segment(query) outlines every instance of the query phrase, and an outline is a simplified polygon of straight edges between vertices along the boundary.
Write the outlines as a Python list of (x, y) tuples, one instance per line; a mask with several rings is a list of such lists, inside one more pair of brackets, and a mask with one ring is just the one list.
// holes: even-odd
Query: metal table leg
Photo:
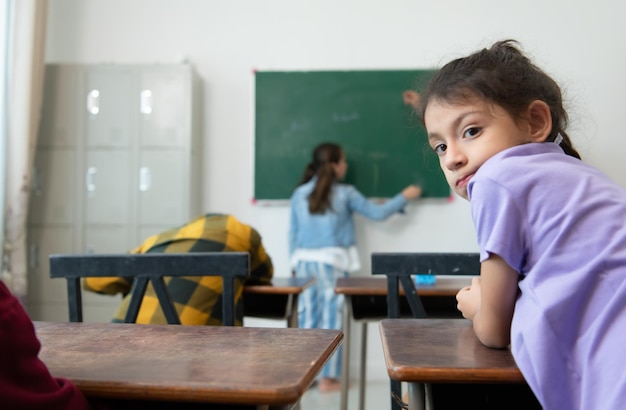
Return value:
[(290, 328), (299, 328), (298, 317), (298, 294), (291, 295), (291, 293), (288, 297), (287, 326)]
[(343, 318), (343, 327), (344, 337), (342, 363), (341, 388), (341, 403), (340, 410), (347, 410), (348, 402), (349, 375), (351, 334), (350, 330), (352, 317), (352, 305), (351, 296), (345, 295), (344, 301)]
[(408, 398), (409, 410), (426, 410), (425, 387), (423, 383), (409, 383), (408, 388)]
[[(298, 294), (289, 294), (287, 302), (287, 328), (299, 328), (298, 313)], [(301, 406), (300, 405), (300, 400), (293, 406), (293, 410), (300, 410)]]
[(361, 330), (362, 331), (361, 340), (360, 372), (359, 387), (359, 399), (358, 406), (359, 410), (364, 410), (365, 402), (366, 375), (367, 349), (368, 327), (367, 321), (363, 320)]

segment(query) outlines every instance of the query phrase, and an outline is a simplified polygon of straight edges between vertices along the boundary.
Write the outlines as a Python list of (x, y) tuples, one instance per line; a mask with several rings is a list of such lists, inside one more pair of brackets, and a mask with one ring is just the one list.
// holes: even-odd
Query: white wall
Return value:
[[(188, 59), (195, 67), (204, 84), (203, 153), (203, 204), (206, 211), (231, 213), (258, 228), (274, 261), (277, 276), (288, 276), (287, 249), (288, 207), (259, 207), (252, 205), (253, 111), (253, 69), (299, 70), (432, 68), (504, 38), (520, 39), (523, 49), (562, 85), (571, 117), (570, 134), (585, 159), (603, 170), (626, 188), (626, 178), (622, 158), (626, 145), (622, 123), (625, 110), (626, 74), (626, 2), (619, 0), (529, 0), (509, 2), (498, 0), (150, 0), (50, 0), (46, 62), (97, 63), (168, 63)], [(385, 222), (374, 222), (358, 218), (357, 230), (364, 275), (368, 274), (371, 251), (476, 251), (476, 247), (468, 204), (456, 197), (453, 201), (425, 200), (410, 206), (406, 216), (395, 216)], [(385, 378), (377, 326), (370, 326), (371, 377)]]

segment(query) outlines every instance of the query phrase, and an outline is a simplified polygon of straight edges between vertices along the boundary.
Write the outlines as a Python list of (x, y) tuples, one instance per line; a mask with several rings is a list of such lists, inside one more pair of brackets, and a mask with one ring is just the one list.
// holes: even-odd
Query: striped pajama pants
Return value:
[[(301, 294), (298, 304), (299, 328), (314, 328), (343, 330), (343, 306), (344, 296), (335, 294), (334, 289), (336, 278), (347, 277), (347, 272), (336, 268), (331, 265), (318, 262), (299, 261), (296, 266), (296, 277), (316, 277), (316, 282)], [(341, 371), (342, 349), (341, 345), (330, 358), (320, 373), (319, 377), (340, 379)]]

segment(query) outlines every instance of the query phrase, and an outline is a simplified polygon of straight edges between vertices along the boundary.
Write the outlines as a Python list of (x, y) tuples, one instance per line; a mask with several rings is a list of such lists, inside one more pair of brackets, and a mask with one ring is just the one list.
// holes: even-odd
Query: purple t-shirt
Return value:
[(482, 262), (492, 253), (501, 256), (520, 276), (519, 286), (521, 293), (516, 303), (511, 332), (511, 350), (520, 369), (540, 402), (545, 409), (623, 409), (626, 404), (626, 191), (596, 169), (563, 153), (560, 147), (552, 143), (531, 143), (507, 149), (486, 161), (469, 183), (468, 191)]

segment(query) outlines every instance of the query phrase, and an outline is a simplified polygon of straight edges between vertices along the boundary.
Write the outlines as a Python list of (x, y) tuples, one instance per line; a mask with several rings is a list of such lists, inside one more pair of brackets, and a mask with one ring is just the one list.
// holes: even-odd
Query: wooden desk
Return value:
[(145, 325), (101, 323), (65, 323), (35, 322), (36, 333), (42, 345), (40, 356), (53, 375), (70, 379), (89, 397), (251, 405), (285, 409), (298, 402), (330, 356), (342, 342), (343, 334), (336, 330), (210, 326)]
[[(335, 293), (345, 295), (343, 326), (345, 341), (343, 348), (341, 406), (341, 410), (346, 410), (348, 394), (351, 338), (351, 320), (359, 320), (362, 324), (360, 362), (359, 393), (359, 409), (364, 410), (364, 405), (366, 377), (367, 322), (387, 318), (387, 283), (385, 277), (349, 277), (337, 279), (335, 286)], [(460, 289), (471, 284), (472, 276), (442, 276), (437, 276), (437, 281), (434, 285), (424, 286), (417, 286), (417, 291), (428, 314), (439, 317), (441, 316), (462, 317), (456, 308), (456, 301), (455, 296)]]
[(244, 305), (244, 316), (272, 319), (286, 319), (288, 327), (298, 328), (298, 298), (301, 293), (315, 282), (315, 278), (275, 277), (270, 285), (249, 285), (245, 286), (243, 291)]
[[(409, 383), (409, 410), (425, 409), (425, 400), (424, 383), (526, 383), (508, 349), (493, 349), (485, 347), (476, 337), (469, 321), (462, 319), (383, 319), (379, 326), (388, 373), (391, 379)], [(470, 402), (467, 407), (472, 407)]]

